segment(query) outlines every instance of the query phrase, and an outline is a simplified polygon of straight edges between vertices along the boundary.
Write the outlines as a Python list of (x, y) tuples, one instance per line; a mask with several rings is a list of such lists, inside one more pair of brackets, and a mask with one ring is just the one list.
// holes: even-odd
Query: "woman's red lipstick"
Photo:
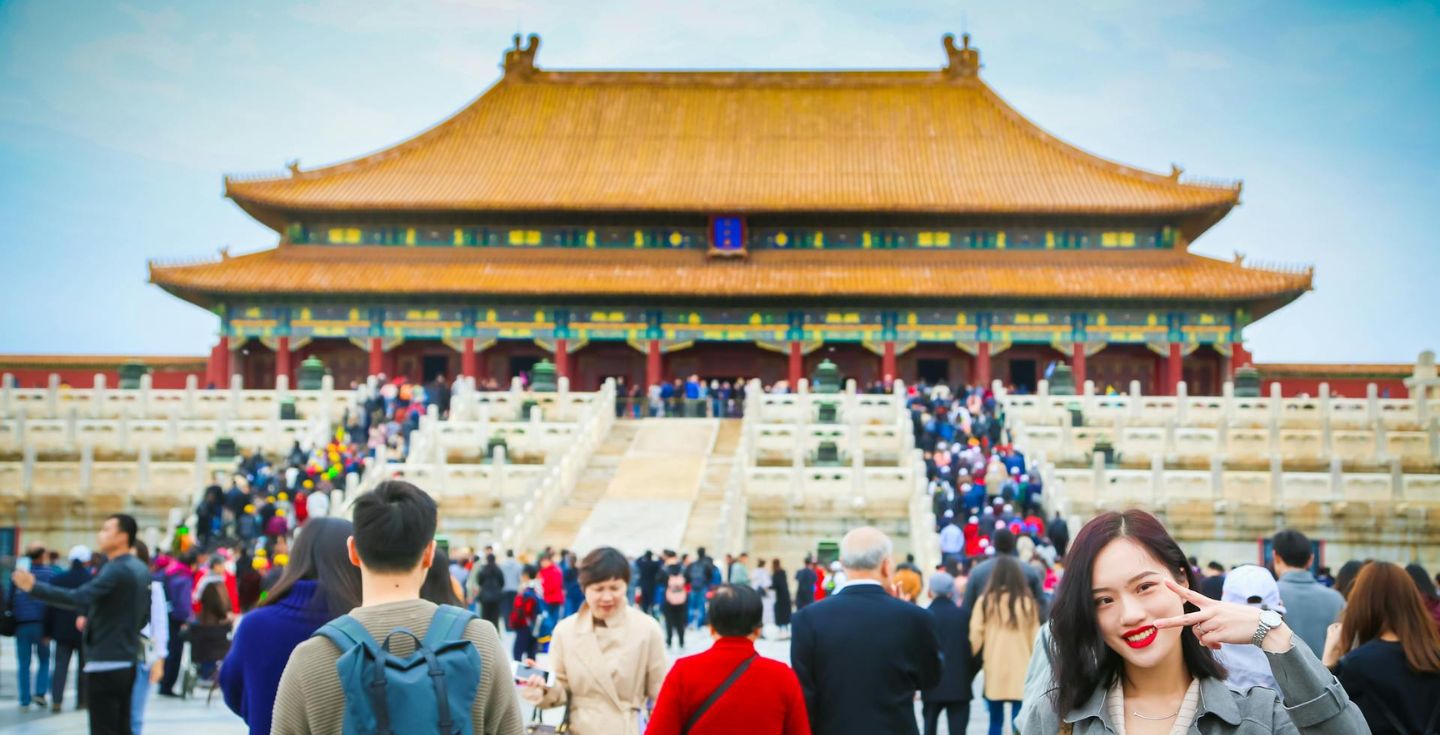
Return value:
[(1128, 646), (1133, 649), (1139, 649), (1147, 647), (1153, 643), (1158, 637), (1158, 629), (1153, 626), (1144, 626), (1125, 632), (1122, 636)]

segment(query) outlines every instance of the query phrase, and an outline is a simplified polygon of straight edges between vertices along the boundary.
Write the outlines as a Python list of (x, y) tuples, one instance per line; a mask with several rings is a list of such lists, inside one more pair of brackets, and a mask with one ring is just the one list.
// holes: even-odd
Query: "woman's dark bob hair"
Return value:
[(628, 585), (631, 572), (630, 564), (620, 551), (612, 547), (599, 547), (589, 552), (579, 564), (578, 581), (582, 589), (586, 588), (594, 584), (618, 579)]
[[(1086, 702), (1098, 688), (1108, 688), (1123, 672), (1123, 659), (1107, 645), (1100, 631), (1093, 598), (1092, 578), (1096, 556), (1112, 541), (1126, 537), (1141, 546), (1173, 573), (1176, 580), (1198, 590), (1198, 582), (1184, 553), (1161, 523), (1152, 515), (1142, 510), (1133, 509), (1122, 512), (1105, 512), (1090, 520), (1078, 533), (1066, 554), (1067, 568), (1057, 591), (1050, 618), (1051, 632), (1050, 652), (1057, 689), (1055, 706), (1062, 717)], [(1190, 627), (1181, 630), (1180, 642), (1186, 667), (1192, 677), (1225, 679), (1227, 673), (1208, 649), (1200, 643)], [(1199, 609), (1187, 602), (1184, 606), (1186, 614)]]
[(723, 637), (748, 637), (763, 625), (763, 605), (759, 594), (751, 587), (724, 584), (717, 587), (709, 604), (708, 618), (711, 626), (717, 634)]

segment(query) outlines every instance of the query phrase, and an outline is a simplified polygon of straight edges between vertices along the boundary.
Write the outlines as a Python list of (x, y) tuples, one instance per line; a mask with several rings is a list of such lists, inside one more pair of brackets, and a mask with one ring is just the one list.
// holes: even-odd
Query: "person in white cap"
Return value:
[[(1285, 608), (1281, 601), (1277, 582), (1267, 569), (1254, 565), (1242, 565), (1225, 574), (1220, 601), (1249, 605), (1264, 610), (1273, 610), (1285, 616)], [(1229, 672), (1225, 682), (1231, 689), (1243, 692), (1251, 687), (1260, 686), (1279, 691), (1279, 687), (1263, 651), (1255, 645), (1223, 643), (1214, 656)]]

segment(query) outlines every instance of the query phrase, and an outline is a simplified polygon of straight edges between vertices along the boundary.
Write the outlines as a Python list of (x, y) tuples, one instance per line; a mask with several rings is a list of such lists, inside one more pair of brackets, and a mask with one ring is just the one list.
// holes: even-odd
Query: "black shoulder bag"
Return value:
[(738, 679), (749, 667), (759, 654), (753, 654), (735, 668), (728, 677), (700, 706), (686, 721), (681, 731), (682, 735), (687, 735), (694, 726), (712, 706)]
[(9, 637), (14, 637), (18, 629), (18, 621), (15, 614), (14, 607), (14, 600), (19, 590), (12, 584), (10, 593), (7, 598), (3, 610), (0, 610), (0, 636)]

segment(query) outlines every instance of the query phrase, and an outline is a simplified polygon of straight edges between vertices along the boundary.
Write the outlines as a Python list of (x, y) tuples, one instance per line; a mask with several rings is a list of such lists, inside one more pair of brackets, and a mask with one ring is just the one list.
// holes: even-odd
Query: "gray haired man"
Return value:
[(882, 532), (869, 526), (849, 531), (840, 544), (840, 563), (849, 581), (833, 595), (796, 613), (792, 626), (791, 661), (806, 700), (812, 732), (816, 735), (870, 735), (874, 733), (917, 734), (914, 701), (915, 692), (932, 688), (939, 682), (942, 670), (939, 640), (933, 618), (920, 608), (898, 599), (892, 577), (894, 566), (892, 541)]

